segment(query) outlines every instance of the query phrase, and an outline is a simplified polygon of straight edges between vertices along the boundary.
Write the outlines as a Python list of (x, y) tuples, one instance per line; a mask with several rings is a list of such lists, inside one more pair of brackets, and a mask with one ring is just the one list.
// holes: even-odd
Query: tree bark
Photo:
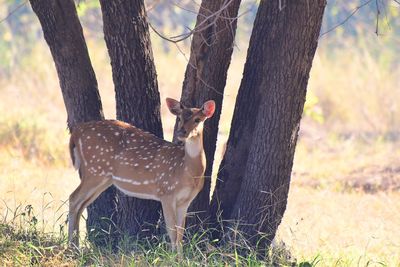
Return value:
[(274, 237), (285, 210), (295, 149), (300, 121), (304, 105), (309, 74), (316, 48), (326, 0), (310, 1), (306, 0), (292, 1), (284, 1), (284, 6), (280, 7), (278, 1), (264, 1), (260, 3), (253, 29), (243, 76), (237, 99), (226, 152), (220, 167), (219, 179), (212, 202), (212, 209), (215, 215), (219, 209), (224, 225), (228, 225), (228, 219), (238, 223), (236, 229), (243, 233), (246, 239), (261, 248), (268, 246)]
[[(67, 123), (70, 130), (78, 123), (95, 120), (100, 120), (104, 119), (101, 102), (98, 90), (98, 86), (94, 71), (91, 64), (81, 25), (79, 21), (73, 0), (30, 0), (32, 8), (38, 17), (42, 27), (45, 39), (50, 49), (56, 68), (59, 79), (63, 97), (68, 116)], [(98, 218), (110, 218), (114, 210), (114, 196), (113, 189), (109, 189), (102, 193), (88, 208), (88, 219), (87, 224), (89, 233), (93, 233), (89, 229), (108, 229), (109, 225), (106, 220), (101, 220)]]
[(41, 24), (45, 39), (50, 49), (56, 68), (68, 116), (67, 122), (70, 130), (78, 123), (86, 121), (97, 120), (103, 119), (102, 106), (98, 90), (97, 81), (90, 60), (81, 25), (79, 21), (73, 0), (55, 0), (51, 1), (41, 0), (30, 0), (31, 5)]
[[(218, 132), (218, 126), (221, 113), (224, 90), (226, 83), (227, 73), (230, 63), (233, 50), (237, 21), (237, 16), (241, 0), (234, 0), (230, 1), (222, 0), (203, 0), (200, 7), (191, 46), (191, 52), (189, 62), (186, 69), (181, 98), (181, 101), (184, 105), (192, 107), (199, 107), (206, 101), (212, 99), (216, 102), (216, 110), (212, 118), (206, 121), (204, 132), (204, 145), (207, 161), (207, 167), (205, 173), (206, 178), (204, 188), (197, 196), (189, 208), (189, 212), (195, 213), (195, 216), (190, 216), (187, 221), (188, 226), (198, 225), (200, 222), (204, 222), (209, 216), (209, 208), (211, 177), (214, 157)], [(174, 142), (176, 138), (174, 134)]]
[[(115, 85), (117, 118), (150, 132), (161, 138), (163, 137), (160, 112), (160, 99), (152, 50), (145, 8), (143, 0), (100, 0), (103, 17), (105, 39), (111, 61), (114, 85)], [(128, 197), (118, 191), (117, 196), (117, 217), (116, 224), (123, 234), (134, 235), (143, 234), (150, 235), (154, 233), (154, 227), (159, 220), (161, 207), (159, 202)]]

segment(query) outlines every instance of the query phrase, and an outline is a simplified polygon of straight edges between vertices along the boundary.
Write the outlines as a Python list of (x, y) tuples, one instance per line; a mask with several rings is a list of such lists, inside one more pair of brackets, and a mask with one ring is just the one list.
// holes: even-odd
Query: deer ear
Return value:
[(211, 118), (213, 115), (215, 111), (216, 105), (214, 101), (212, 100), (208, 100), (210, 101), (205, 102), (202, 107), (201, 109), (203, 114), (208, 118)]
[(168, 108), (172, 114), (176, 115), (177, 116), (181, 114), (182, 112), (183, 107), (180, 102), (174, 99), (170, 98), (166, 98), (166, 101)]

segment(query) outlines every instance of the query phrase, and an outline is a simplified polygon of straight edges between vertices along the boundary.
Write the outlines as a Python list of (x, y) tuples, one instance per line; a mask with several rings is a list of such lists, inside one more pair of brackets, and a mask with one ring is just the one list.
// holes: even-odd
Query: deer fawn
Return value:
[(184, 142), (184, 147), (164, 140), (124, 122), (113, 120), (96, 121), (79, 124), (73, 129), (69, 146), (73, 165), (79, 172), (81, 179), (80, 185), (76, 189), (69, 197), (69, 242), (79, 247), (79, 220), (84, 209), (98, 197), (104, 190), (113, 185), (127, 195), (145, 199), (157, 200), (161, 202), (168, 232), (173, 250), (177, 249), (180, 254), (187, 210), (191, 202), (204, 186), (205, 157), (203, 146), (203, 124), (206, 119), (212, 117), (215, 110), (215, 102), (211, 100), (204, 103), (201, 108), (187, 108), (174, 99), (166, 98), (167, 105), (172, 114), (178, 116), (178, 139)]

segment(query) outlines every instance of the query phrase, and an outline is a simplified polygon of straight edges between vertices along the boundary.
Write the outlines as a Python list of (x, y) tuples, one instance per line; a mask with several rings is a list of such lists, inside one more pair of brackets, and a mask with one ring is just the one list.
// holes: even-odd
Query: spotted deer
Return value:
[(178, 120), (177, 138), (184, 143), (184, 146), (169, 142), (124, 122), (113, 120), (96, 121), (79, 124), (72, 131), (69, 148), (74, 167), (78, 170), (81, 178), (80, 184), (69, 198), (69, 229), (68, 234), (70, 243), (79, 246), (79, 220), (84, 209), (112, 184), (127, 195), (139, 198), (156, 200), (161, 202), (167, 230), (170, 238), (172, 249), (181, 252), (181, 243), (183, 235), (187, 210), (191, 202), (204, 186), (205, 157), (203, 146), (203, 124), (206, 119), (212, 117), (215, 110), (215, 102), (211, 100), (204, 103), (201, 108), (186, 108), (180, 102), (167, 97), (166, 102), (171, 113), (177, 116)]

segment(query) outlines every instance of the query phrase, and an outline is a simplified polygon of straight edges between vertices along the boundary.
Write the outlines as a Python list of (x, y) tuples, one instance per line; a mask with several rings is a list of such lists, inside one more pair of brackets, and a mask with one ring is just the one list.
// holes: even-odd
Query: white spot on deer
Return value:
[(160, 201), (160, 200), (156, 195), (140, 193), (133, 192), (126, 190), (122, 188), (117, 185), (116, 186), (120, 191), (129, 196), (145, 199), (150, 199)]
[(113, 133), (117, 136), (119, 136), (121, 134), (118, 132)]
[(141, 182), (136, 181), (131, 179), (124, 178), (112, 175), (114, 176), (111, 177), (115, 180), (123, 182), (128, 183), (135, 185), (141, 185)]

